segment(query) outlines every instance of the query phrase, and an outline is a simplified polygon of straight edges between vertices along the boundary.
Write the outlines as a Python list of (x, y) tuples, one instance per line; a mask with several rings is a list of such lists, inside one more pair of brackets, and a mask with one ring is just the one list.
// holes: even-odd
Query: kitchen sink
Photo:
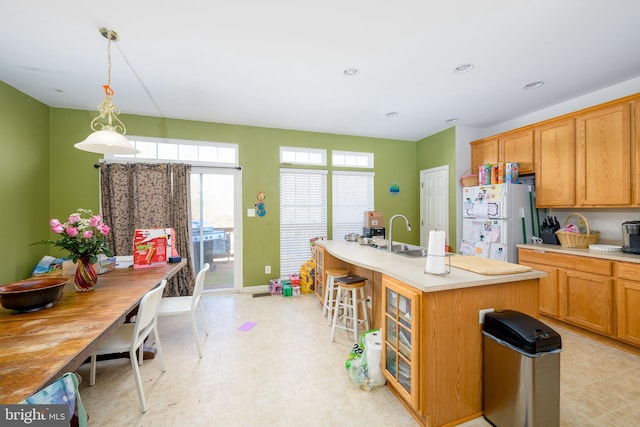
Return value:
[[(427, 250), (419, 246), (412, 245), (406, 244), (394, 244), (391, 248), (391, 252), (395, 254), (404, 256), (409, 257), (423, 257), (427, 256)], [(378, 246), (375, 248), (385, 251), (387, 250), (386, 246)]]
[(419, 249), (411, 249), (396, 251), (395, 253), (402, 256), (413, 257), (426, 257), (428, 252), (427, 249), (421, 248), (417, 248)]

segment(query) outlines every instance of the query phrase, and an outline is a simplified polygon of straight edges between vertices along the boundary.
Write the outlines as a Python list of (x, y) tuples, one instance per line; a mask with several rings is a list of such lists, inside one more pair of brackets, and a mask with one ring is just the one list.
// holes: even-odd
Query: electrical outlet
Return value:
[(484, 324), (484, 318), (486, 313), (494, 312), (494, 310), (493, 308), (489, 308), (487, 309), (483, 309), (479, 310), (479, 322), (480, 324)]
[(271, 272), (271, 267), (272, 266), (268, 265), (266, 266), (265, 267), (265, 274), (270, 274)]
[(366, 300), (367, 306), (370, 310), (372, 307), (372, 301), (370, 297), (369, 296)]

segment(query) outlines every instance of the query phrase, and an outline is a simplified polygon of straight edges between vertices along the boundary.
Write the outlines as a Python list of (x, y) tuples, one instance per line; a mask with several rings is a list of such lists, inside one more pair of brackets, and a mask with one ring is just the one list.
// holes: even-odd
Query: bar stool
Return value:
[(325, 272), (327, 276), (327, 280), (326, 280), (323, 298), (323, 308), (322, 315), (327, 317), (327, 325), (330, 327), (333, 315), (333, 311), (335, 304), (335, 299), (336, 289), (334, 279), (337, 277), (348, 276), (348, 270), (344, 269), (326, 269)]
[[(334, 280), (338, 287), (335, 300), (335, 307), (333, 311), (333, 316), (330, 340), (334, 341), (336, 327), (344, 330), (353, 332), (354, 342), (358, 342), (358, 329), (361, 324), (365, 327), (365, 331), (370, 328), (365, 296), (364, 289), (367, 278), (359, 276), (336, 277)], [(362, 319), (359, 318), (358, 305), (361, 305), (362, 315)]]

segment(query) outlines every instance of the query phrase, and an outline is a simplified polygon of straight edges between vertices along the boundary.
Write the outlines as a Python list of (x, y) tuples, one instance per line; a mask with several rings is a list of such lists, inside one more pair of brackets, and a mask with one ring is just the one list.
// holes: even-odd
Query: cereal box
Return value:
[(157, 229), (136, 229), (134, 236), (134, 250), (133, 254), (134, 268), (146, 268), (166, 265), (168, 259), (171, 255), (171, 228), (159, 228)]

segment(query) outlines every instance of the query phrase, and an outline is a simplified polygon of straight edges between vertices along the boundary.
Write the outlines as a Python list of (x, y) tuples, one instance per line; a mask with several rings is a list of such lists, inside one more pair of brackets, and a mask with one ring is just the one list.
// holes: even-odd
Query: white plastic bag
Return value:
[(382, 373), (381, 366), (382, 335), (380, 329), (366, 331), (359, 338), (358, 343), (354, 344), (348, 357), (345, 366), (349, 375), (356, 385), (360, 386), (360, 388), (367, 391), (371, 390), (375, 386), (385, 384), (386, 381)]

